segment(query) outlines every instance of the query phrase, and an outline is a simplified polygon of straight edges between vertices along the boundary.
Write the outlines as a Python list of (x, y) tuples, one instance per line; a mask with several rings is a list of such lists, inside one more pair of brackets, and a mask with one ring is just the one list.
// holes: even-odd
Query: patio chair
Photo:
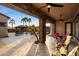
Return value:
[(77, 54), (78, 46), (77, 46), (71, 50), (68, 55), (69, 56), (77, 56)]
[(69, 45), (71, 41), (72, 36), (71, 35), (67, 35), (67, 37), (64, 43), (66, 49), (68, 49)]
[(61, 47), (59, 53), (60, 51), (61, 56), (66, 56), (67, 54), (67, 49), (63, 46)]
[(68, 35), (67, 34), (66, 40), (63, 42), (58, 42), (57, 49), (60, 50), (63, 45), (65, 49), (68, 50), (69, 45), (71, 41), (72, 36)]

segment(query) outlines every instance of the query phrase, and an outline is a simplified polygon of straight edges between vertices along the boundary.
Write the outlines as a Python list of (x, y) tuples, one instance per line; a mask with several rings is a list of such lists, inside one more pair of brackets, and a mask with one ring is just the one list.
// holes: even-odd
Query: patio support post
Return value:
[(39, 20), (39, 42), (45, 44), (46, 36), (46, 19), (42, 18), (40, 19)]

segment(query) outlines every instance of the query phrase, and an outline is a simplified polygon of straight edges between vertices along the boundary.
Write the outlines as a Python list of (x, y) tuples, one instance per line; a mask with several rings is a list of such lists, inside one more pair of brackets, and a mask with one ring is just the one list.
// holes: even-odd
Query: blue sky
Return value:
[[(31, 18), (32, 19), (32, 23), (30, 24), (35, 24), (33, 25), (38, 26), (39, 24), (39, 19), (35, 17), (25, 14), (21, 12), (19, 12), (15, 10), (5, 7), (1, 5), (0, 6), (0, 13), (2, 13), (10, 17), (15, 20), (16, 23), (15, 26), (22, 25), (21, 20), (23, 17)], [(10, 26), (9, 22), (8, 25), (9, 26)]]

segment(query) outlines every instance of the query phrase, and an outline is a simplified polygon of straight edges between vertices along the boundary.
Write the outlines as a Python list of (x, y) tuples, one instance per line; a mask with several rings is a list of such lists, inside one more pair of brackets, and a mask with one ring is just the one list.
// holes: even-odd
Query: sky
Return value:
[[(30, 15), (22, 13), (22, 12), (17, 11), (10, 8), (8, 8), (4, 6), (0, 5), (0, 13), (4, 13), (2, 14), (9, 16), (10, 18), (15, 20), (15, 25), (13, 26), (16, 26), (23, 25), (21, 21), (22, 18), (24, 17), (31, 18), (32, 22), (31, 21), (31, 25), (34, 24), (35, 26), (39, 26), (39, 19)], [(8, 26), (12, 26), (9, 24), (10, 19), (9, 18), (8, 25)]]

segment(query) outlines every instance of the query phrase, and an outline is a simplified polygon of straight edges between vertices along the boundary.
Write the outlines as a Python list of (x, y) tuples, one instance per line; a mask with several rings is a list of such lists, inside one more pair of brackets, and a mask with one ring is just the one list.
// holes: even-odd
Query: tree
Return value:
[(28, 19), (29, 26), (30, 28), (31, 18)]
[(25, 23), (27, 27), (28, 18), (26, 17), (25, 17), (21, 19), (21, 21), (25, 27)]
[(10, 25), (11, 23), (12, 29), (14, 24), (15, 24), (15, 20), (11, 19), (9, 23)]
[(35, 36), (37, 39), (35, 42), (37, 45), (39, 42), (39, 38), (37, 34), (36, 33), (36, 29), (35, 25), (33, 25), (30, 27), (29, 28)]
[(35, 25), (32, 25), (31, 27), (35, 32), (36, 30), (36, 29)]

